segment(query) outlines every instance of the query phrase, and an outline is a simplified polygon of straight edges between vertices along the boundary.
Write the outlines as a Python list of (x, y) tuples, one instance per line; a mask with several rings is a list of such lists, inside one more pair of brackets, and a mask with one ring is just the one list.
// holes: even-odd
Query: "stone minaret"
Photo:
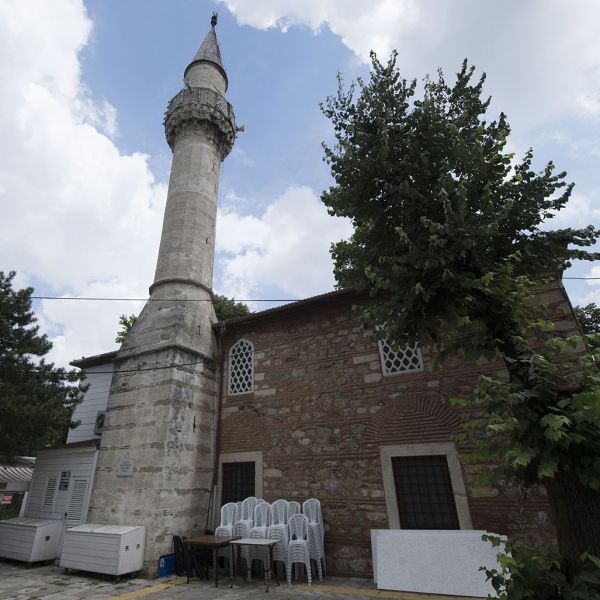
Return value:
[(174, 153), (155, 278), (150, 288), (150, 298), (117, 355), (108, 403), (105, 427), (102, 436), (88, 521), (94, 523), (145, 525), (147, 529), (145, 560), (150, 569), (159, 555), (169, 552), (172, 534), (204, 533), (213, 472), (216, 388), (215, 365), (216, 341), (210, 325), (216, 320), (211, 300), (217, 199), (221, 163), (232, 149), (236, 133), (233, 109), (224, 96), (228, 84), (215, 32), (216, 16), (212, 17), (211, 28), (194, 58), (184, 72), (184, 88), (169, 103), (164, 122), (167, 141)]

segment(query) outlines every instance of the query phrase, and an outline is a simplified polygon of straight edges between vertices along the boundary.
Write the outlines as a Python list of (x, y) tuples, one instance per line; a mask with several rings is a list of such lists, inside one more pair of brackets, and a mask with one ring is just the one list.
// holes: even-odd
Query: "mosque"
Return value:
[[(351, 307), (370, 300), (351, 289), (344, 289), (218, 323), (211, 301), (217, 201), (221, 165), (234, 146), (237, 130), (233, 108), (226, 98), (228, 79), (221, 57), (213, 18), (210, 30), (184, 73), (184, 87), (169, 103), (163, 125), (173, 157), (156, 272), (145, 307), (119, 351), (72, 361), (87, 373), (90, 387), (73, 418), (81, 424), (70, 432), (66, 446), (40, 451), (37, 472), (30, 494), (28, 512), (37, 516), (67, 515), (67, 522), (142, 525), (146, 528), (145, 562), (152, 568), (158, 557), (171, 551), (172, 536), (200, 533), (215, 528), (222, 503), (253, 495), (268, 500), (318, 498), (322, 504), (328, 572), (363, 577), (372, 573), (370, 529), (486, 530), (523, 538), (554, 538), (550, 505), (541, 492), (531, 492), (525, 500), (517, 489), (476, 486), (473, 479), (479, 468), (461, 459), (472, 449), (454, 440), (468, 414), (449, 405), (449, 398), (467, 394), (482, 373), (497, 375), (505, 369), (500, 362), (476, 365), (458, 359), (447, 361), (442, 370), (433, 372), (434, 353), (418, 344), (399, 349), (379, 340), (354, 315)], [(538, 292), (559, 332), (575, 336), (579, 328), (560, 280)]]

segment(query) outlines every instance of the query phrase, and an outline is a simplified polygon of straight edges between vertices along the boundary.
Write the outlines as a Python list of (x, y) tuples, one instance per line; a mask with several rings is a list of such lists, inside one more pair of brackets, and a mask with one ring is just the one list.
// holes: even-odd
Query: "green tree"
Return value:
[[(214, 294), (213, 299), (213, 304), (218, 321), (226, 320), (232, 318), (249, 314), (250, 310), (248, 306), (241, 302), (236, 302), (235, 299), (218, 294)], [(122, 344), (131, 329), (137, 320), (137, 316), (133, 314), (127, 315), (124, 314), (119, 317), (119, 323), (120, 327), (115, 340), (117, 343)]]
[[(509, 468), (503, 470), (522, 484), (542, 483), (546, 488), (555, 514), (560, 548), (567, 572), (573, 573), (583, 550), (600, 555), (600, 422), (600, 394), (582, 388), (582, 379), (570, 381), (554, 361), (561, 345), (552, 341), (542, 352), (529, 344), (532, 333), (550, 328), (530, 301), (532, 289), (564, 271), (572, 259), (596, 260), (600, 255), (587, 251), (599, 234), (592, 228), (550, 230), (540, 227), (567, 203), (573, 187), (551, 162), (535, 173), (531, 149), (519, 162), (505, 149), (510, 130), (505, 114), (487, 121), (489, 99), (481, 98), (485, 76), (474, 80), (474, 69), (465, 61), (453, 84), (448, 84), (440, 71), (437, 78), (425, 78), (422, 95), (417, 97), (417, 84), (401, 78), (394, 53), (385, 66), (373, 54), (370, 80), (342, 87), (321, 106), (326, 116), (333, 122), (336, 144), (324, 145), (325, 157), (336, 183), (321, 195), (331, 214), (351, 218), (354, 228), (352, 238), (332, 245), (337, 285), (367, 291), (375, 300), (358, 310), (365, 322), (382, 326), (378, 333), (399, 344), (419, 342), (439, 350), (442, 361), (448, 352), (460, 352), (468, 359), (501, 357), (509, 373), (509, 383), (484, 380), (475, 396), (487, 419), (477, 430), (496, 451), (494, 459)], [(498, 435), (511, 441), (507, 447), (493, 444)], [(585, 382), (594, 386), (594, 373)]]
[(0, 454), (9, 459), (19, 455), (28, 455), (35, 449), (64, 442), (71, 420), (73, 409), (83, 396), (79, 384), (81, 377), (79, 372), (57, 368), (51, 363), (46, 363), (44, 357), (53, 346), (46, 335), (40, 335), (35, 316), (31, 309), (32, 287), (14, 291), (12, 283), (16, 273), (0, 273)]
[(584, 306), (576, 306), (574, 310), (584, 333), (588, 335), (600, 334), (600, 307), (593, 303), (591, 303)]
[(125, 341), (125, 339), (138, 318), (135, 314), (126, 315), (122, 314), (119, 318), (119, 324), (120, 328), (117, 333), (115, 340), (116, 343), (121, 344)]
[(241, 302), (236, 302), (233, 298), (229, 298), (224, 295), (214, 294), (213, 299), (213, 304), (218, 321), (221, 321), (249, 314), (250, 310), (248, 306)]

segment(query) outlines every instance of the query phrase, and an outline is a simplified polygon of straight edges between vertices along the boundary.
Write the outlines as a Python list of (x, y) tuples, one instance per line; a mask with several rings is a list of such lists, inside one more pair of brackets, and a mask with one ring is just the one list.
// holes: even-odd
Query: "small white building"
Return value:
[(39, 450), (29, 489), (29, 494), (21, 517), (0, 522), (0, 557), (9, 558), (31, 562), (54, 559), (59, 557), (65, 528), (79, 525), (86, 522), (97, 459), (99, 445), (112, 374), (114, 351), (97, 356), (73, 361), (72, 365), (81, 368), (86, 374), (88, 387), (82, 401), (75, 409), (72, 420), (79, 424), (69, 431), (66, 444)]

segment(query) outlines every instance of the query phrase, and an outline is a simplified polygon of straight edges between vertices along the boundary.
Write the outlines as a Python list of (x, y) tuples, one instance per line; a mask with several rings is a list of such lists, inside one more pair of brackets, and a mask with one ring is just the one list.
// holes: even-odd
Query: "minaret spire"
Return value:
[(222, 61), (221, 54), (216, 34), (215, 28), (217, 24), (218, 16), (215, 11), (211, 18), (211, 27), (194, 57), (184, 72), (184, 77), (187, 81), (189, 71), (193, 66), (204, 63), (208, 63), (216, 66), (225, 80), (225, 90), (226, 92), (228, 82), (226, 72)]

